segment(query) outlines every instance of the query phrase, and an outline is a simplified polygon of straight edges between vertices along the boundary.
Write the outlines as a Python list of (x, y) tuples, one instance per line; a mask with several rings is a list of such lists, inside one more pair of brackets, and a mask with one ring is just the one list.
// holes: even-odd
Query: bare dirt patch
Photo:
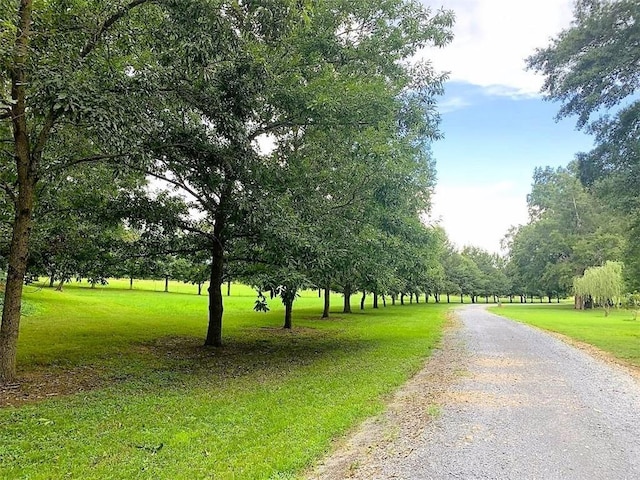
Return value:
[(448, 318), (444, 334), (440, 344), (428, 360), (424, 368), (413, 377), (403, 388), (394, 395), (384, 414), (363, 423), (352, 435), (338, 442), (332, 455), (307, 475), (307, 479), (314, 480), (369, 479), (379, 473), (376, 460), (408, 455), (413, 449), (414, 441), (440, 412), (440, 407), (447, 399), (447, 393), (454, 382), (467, 372), (468, 355), (462, 340), (454, 334), (462, 327), (460, 322), (452, 313)]
[(52, 398), (74, 394), (99, 388), (104, 385), (104, 378), (100, 371), (92, 366), (69, 369), (50, 369), (44, 368), (22, 374), (18, 383), (0, 386), (0, 408), (15, 407), (37, 402)]

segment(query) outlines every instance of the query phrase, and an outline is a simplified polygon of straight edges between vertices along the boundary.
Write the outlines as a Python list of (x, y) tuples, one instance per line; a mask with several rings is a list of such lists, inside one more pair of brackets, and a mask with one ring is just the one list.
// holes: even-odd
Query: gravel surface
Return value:
[(545, 479), (640, 479), (640, 381), (626, 371), (579, 350), (544, 332), (488, 313), (479, 305), (471, 305), (457, 311), (458, 325), (449, 329), (441, 346), (422, 371), (394, 399), (386, 415), (367, 423), (308, 477), (315, 479)]

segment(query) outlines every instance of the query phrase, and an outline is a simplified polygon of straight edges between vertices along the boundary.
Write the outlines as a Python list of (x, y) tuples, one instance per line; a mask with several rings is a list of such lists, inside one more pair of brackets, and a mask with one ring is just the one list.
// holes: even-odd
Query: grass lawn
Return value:
[(30, 286), (25, 296), (29, 314), (22, 321), (19, 354), (20, 373), (27, 379), (47, 379), (50, 395), (77, 383), (85, 390), (22, 406), (0, 408), (0, 478), (56, 479), (60, 478), (273, 479), (296, 478), (331, 448), (332, 441), (369, 416), (381, 412), (386, 397), (419, 369), (439, 338), (448, 306), (425, 303), (366, 310), (349, 315), (340, 315), (341, 296), (334, 296), (332, 319), (320, 320), (322, 301), (315, 292), (305, 292), (294, 304), (294, 331), (282, 331), (283, 309), (278, 299), (270, 301), (271, 313), (253, 313), (254, 292), (233, 284), (231, 297), (225, 297), (224, 349), (217, 350), (201, 347), (206, 329), (206, 297), (195, 296), (196, 287), (181, 285), (184, 293), (162, 293), (163, 284), (136, 282), (134, 290), (128, 290), (128, 283), (113, 282), (107, 287), (88, 288), (71, 284), (62, 292)]
[(494, 307), (489, 308), (493, 313), (530, 324), (551, 331), (560, 333), (575, 339), (595, 346), (630, 364), (640, 367), (640, 320), (633, 321), (633, 313), (625, 309), (612, 310), (609, 316), (605, 318), (604, 311), (600, 309), (579, 311), (574, 309), (572, 304), (543, 304), (513, 305), (503, 304), (502, 308)]

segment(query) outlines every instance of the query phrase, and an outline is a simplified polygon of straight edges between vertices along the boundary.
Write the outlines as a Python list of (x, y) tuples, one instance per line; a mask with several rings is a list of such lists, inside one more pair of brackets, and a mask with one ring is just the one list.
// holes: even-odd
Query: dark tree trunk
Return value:
[(558, 294), (557, 298), (557, 302), (559, 305), (560, 301), (560, 297)]
[(378, 309), (378, 294), (379, 293), (375, 292), (373, 294), (373, 307), (374, 309)]
[(395, 306), (396, 302), (396, 294), (392, 294), (391, 296), (392, 302), (392, 306)]
[(363, 310), (364, 310), (364, 306), (366, 298), (366, 290), (363, 290), (361, 299), (360, 304), (360, 309)]
[(350, 301), (351, 297), (351, 286), (352, 285), (348, 284), (344, 287), (343, 295), (344, 293), (344, 302), (343, 313), (351, 313), (351, 305)]
[(51, 274), (49, 281), (49, 288), (53, 288), (54, 286), (55, 279), (55, 275), (53, 274)]
[(419, 304), (419, 295), (417, 292), (415, 295), (416, 304)]
[(409, 303), (412, 304), (413, 304), (413, 293), (410, 293), (409, 296)]
[(199, 295), (201, 295), (202, 289), (202, 283), (200, 282), (198, 282), (197, 285), (198, 288), (197, 293)]
[(318, 288), (318, 298), (321, 298), (322, 294), (322, 292), (321, 288)]
[(488, 295), (485, 295), (485, 303), (488, 304), (489, 303), (488, 300)]
[(285, 319), (283, 328), (285, 329), (289, 329), (289, 331), (292, 327), (292, 311), (293, 299), (288, 299), (284, 301), (285, 305)]
[(227, 296), (229, 297), (231, 293), (231, 280), (228, 280), (227, 283)]
[(550, 293), (548, 296), (548, 302), (549, 304), (552, 303), (552, 296)]
[(429, 294), (427, 293), (425, 293), (425, 303), (429, 303)]
[(511, 303), (512, 305), (513, 301), (513, 295), (509, 295), (509, 303)]
[(450, 294), (448, 293), (446, 294), (447, 300), (447, 304), (451, 303), (450, 302)]
[(129, 281), (130, 279), (129, 284), (129, 289), (132, 290), (133, 288), (133, 283), (134, 279), (133, 276), (130, 276)]
[(222, 346), (222, 330), (223, 302), (221, 288), (223, 280), (224, 258), (223, 247), (216, 242), (213, 247), (211, 252), (212, 256), (210, 282), (208, 289), (209, 297), (209, 320), (208, 329), (205, 341), (205, 346), (213, 346), (217, 347)]
[(169, 275), (165, 275), (165, 279), (164, 292), (167, 293), (169, 292)]
[(463, 304), (464, 302), (464, 296), (462, 293), (460, 296), (460, 303)]
[(324, 289), (324, 306), (323, 311), (322, 318), (328, 318), (330, 313), (330, 288), (331, 287), (327, 286)]
[(9, 253), (8, 271), (4, 296), (4, 303), (0, 328), (0, 385), (12, 383), (16, 378), (16, 359), (20, 317), (21, 313), (21, 301), (29, 251), (28, 246), (32, 224), (32, 211), (34, 199), (33, 179), (27, 179), (27, 185), (21, 186), (16, 203), (16, 213), (14, 221), (13, 230)]
[(388, 306), (386, 304), (386, 297), (383, 293), (383, 295), (381, 295), (381, 298), (383, 303), (383, 307), (384, 307)]
[(56, 286), (56, 291), (63, 291), (63, 286), (65, 282), (65, 280), (63, 279), (61, 279), (57, 287)]
[(26, 74), (28, 62), (32, 17), (32, 0), (21, 0), (19, 9), (17, 35), (14, 47), (14, 67), (11, 71), (11, 118), (13, 129), (14, 159), (17, 170), (17, 179), (18, 191), (15, 200), (15, 215), (9, 248), (7, 278), (5, 286), (2, 320), (0, 326), (0, 385), (14, 382), (16, 378), (16, 359), (23, 288), (29, 252), (29, 242), (31, 231), (38, 161), (48, 134), (52, 126), (53, 120), (42, 128), (38, 142), (32, 153), (29, 137), (29, 130), (27, 125), (26, 88), (28, 81)]
[(404, 293), (401, 293), (400, 296), (400, 304), (403, 305), (404, 305)]

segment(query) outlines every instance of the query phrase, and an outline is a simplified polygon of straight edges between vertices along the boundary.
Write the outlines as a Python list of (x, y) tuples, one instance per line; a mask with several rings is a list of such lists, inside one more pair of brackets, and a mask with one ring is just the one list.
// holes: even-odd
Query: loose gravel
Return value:
[(435, 352), (425, 367), (393, 400), (387, 414), (367, 423), (346, 441), (307, 478), (313, 479), (516, 479), (581, 479), (640, 479), (640, 380), (623, 369), (600, 360), (537, 329), (490, 314), (479, 304), (457, 310), (457, 320), (445, 335), (441, 348)]

